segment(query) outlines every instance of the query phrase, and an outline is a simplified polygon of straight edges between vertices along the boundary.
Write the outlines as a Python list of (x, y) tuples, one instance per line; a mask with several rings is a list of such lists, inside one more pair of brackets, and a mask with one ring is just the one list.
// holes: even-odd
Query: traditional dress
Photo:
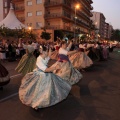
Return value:
[(35, 67), (36, 61), (36, 59), (34, 55), (33, 56), (34, 49), (32, 45), (27, 45), (26, 48), (28, 52), (28, 53), (25, 54), (21, 59), (18, 65), (15, 70), (19, 71), (18, 72), (23, 74), (24, 75), (27, 73), (32, 72)]
[(0, 87), (1, 87), (9, 83), (10, 81), (10, 77), (8, 72), (6, 68), (0, 63)]
[(51, 59), (56, 60), (58, 60), (58, 55), (59, 55), (57, 50), (53, 51), (53, 52), (51, 56)]
[(69, 58), (73, 66), (78, 69), (81, 69), (89, 67), (93, 64), (92, 60), (89, 58), (85, 52), (79, 52), (81, 51), (78, 52), (74, 54)]
[(79, 82), (79, 81), (82, 77), (82, 75), (78, 70), (74, 68), (69, 60), (68, 56), (67, 55), (69, 49), (67, 47), (67, 50), (62, 48), (60, 48), (59, 51), (59, 59), (56, 63), (52, 65), (53, 67), (57, 65), (58, 63), (61, 67), (61, 69), (56, 71), (55, 69), (54, 73), (59, 76), (65, 80), (70, 81), (68, 82), (72, 85), (78, 82)]
[(56, 104), (60, 102), (67, 97), (71, 89), (71, 85), (66, 81), (65, 81), (61, 78), (52, 73), (45, 73), (44, 71), (46, 70), (47, 66), (47, 65), (49, 58), (45, 58), (44, 60), (41, 56), (39, 56), (36, 63), (37, 67), (33, 72), (26, 74), (26, 76), (22, 79), (22, 83), (19, 90), (19, 97), (23, 104), (28, 105), (26, 106), (31, 106), (33, 108), (42, 108), (51, 106)]
[(56, 45), (55, 48), (55, 52), (54, 50), (51, 56), (51, 59), (56, 60), (58, 60), (59, 55), (58, 57), (59, 54), (58, 53), (60, 47), (58, 46), (60, 45)]
[(79, 51), (71, 56), (69, 57), (71, 58), (69, 58), (73, 66), (78, 69), (81, 69), (89, 67), (93, 64), (92, 60), (87, 56), (87, 52), (85, 52), (85, 48), (86, 50), (85, 45), (84, 47), (81, 43), (79, 46)]

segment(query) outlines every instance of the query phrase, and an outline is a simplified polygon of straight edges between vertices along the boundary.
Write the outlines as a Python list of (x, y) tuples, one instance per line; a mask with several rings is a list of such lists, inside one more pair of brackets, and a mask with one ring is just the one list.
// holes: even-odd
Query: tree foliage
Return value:
[(0, 36), (4, 37), (8, 37), (21, 38), (27, 38), (36, 39), (36, 34), (35, 34), (31, 31), (26, 30), (25, 28), (19, 29), (15, 28), (17, 29), (10, 29), (6, 27), (3, 25), (1, 26), (0, 27)]
[(54, 38), (57, 39), (57, 37), (61, 39), (63, 39), (64, 36), (64, 32), (61, 30), (55, 30), (54, 34)]
[(114, 30), (112, 32), (111, 40), (115, 40), (120, 41), (120, 30), (118, 29)]
[(51, 33), (47, 32), (46, 31), (45, 29), (41, 34), (40, 38), (41, 37), (43, 39), (47, 40), (51, 39)]

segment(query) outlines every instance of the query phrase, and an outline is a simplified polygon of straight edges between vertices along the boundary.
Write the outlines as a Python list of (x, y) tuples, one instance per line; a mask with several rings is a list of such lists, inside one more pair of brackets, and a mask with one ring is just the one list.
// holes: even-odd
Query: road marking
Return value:
[(12, 78), (17, 77), (23, 74), (17, 74), (9, 77)]
[(11, 95), (0, 100), (0, 102), (2, 102), (11, 98), (19, 94), (17, 93), (19, 92), (15, 93)]

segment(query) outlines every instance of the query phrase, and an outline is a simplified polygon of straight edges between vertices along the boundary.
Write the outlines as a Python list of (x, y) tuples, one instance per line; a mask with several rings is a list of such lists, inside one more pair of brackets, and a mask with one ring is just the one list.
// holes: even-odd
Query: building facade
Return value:
[[(15, 12), (16, 15), (19, 20), (26, 25), (32, 27), (30, 28), (40, 30), (41, 28), (45, 28), (45, 29), (54, 31), (55, 30), (61, 30), (67, 33), (72, 33), (75, 31), (76, 34), (83, 33), (89, 33), (90, 27), (91, 22), (90, 17), (92, 17), (91, 9), (92, 11), (93, 9), (94, 8), (90, 5), (93, 3), (92, 0), (12, 0), (13, 4), (14, 4)], [(78, 5), (81, 7), (78, 9), (76, 9), (76, 5)]]
[(108, 40), (110, 39), (109, 32), (109, 23), (105, 23), (104, 33), (104, 37), (107, 41)]
[(12, 0), (13, 5), (15, 10), (16, 18), (17, 16), (18, 20), (24, 24), (25, 22), (25, 1), (23, 0)]
[(105, 34), (104, 36), (105, 26), (105, 21), (106, 19), (104, 15), (102, 14), (104, 13), (96, 12), (92, 12), (93, 16), (92, 15), (91, 19), (95, 25), (98, 30), (97, 31), (99, 32), (97, 32), (102, 40), (103, 39), (104, 39)]
[(2, 21), (7, 15), (9, 11), (10, 5), (10, 1), (12, 0), (0, 0), (0, 21)]

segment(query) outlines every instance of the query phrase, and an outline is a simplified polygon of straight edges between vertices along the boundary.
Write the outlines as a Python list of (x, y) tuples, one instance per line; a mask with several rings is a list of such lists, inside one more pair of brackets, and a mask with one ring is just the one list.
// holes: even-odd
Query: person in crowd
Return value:
[(53, 73), (54, 70), (59, 70), (61, 66), (57, 65), (53, 67), (47, 67), (47, 64), (50, 58), (51, 54), (51, 50), (47, 51), (49, 50), (47, 48), (43, 46), (42, 49), (41, 54), (38, 56), (36, 64), (37, 68), (32, 71), (34, 72), (28, 73), (23, 77), (21, 85), (19, 89), (19, 97), (22, 103), (35, 109), (36, 110), (38, 110), (38, 108), (43, 108), (51, 106), (56, 104), (60, 102), (65, 99), (68, 95), (71, 89), (71, 85), (66, 81), (65, 81), (61, 78)]
[(80, 44), (79, 47), (79, 51), (76, 53), (75, 53), (69, 57), (69, 58), (71, 62), (74, 67), (75, 68), (82, 71), (86, 71), (83, 69), (90, 67), (93, 63), (93, 61), (87, 56), (86, 51), (86, 47), (82, 44)]
[(58, 60), (58, 53), (60, 46), (60, 42), (58, 40), (54, 47), (55, 49), (56, 50), (52, 52), (51, 59), (56, 60)]
[(68, 56), (77, 52), (77, 50), (71, 51), (69, 51), (72, 45), (72, 40), (68, 46), (67, 48), (67, 43), (64, 41), (62, 41), (61, 44), (61, 49), (60, 47), (58, 54), (59, 52), (59, 58), (57, 62), (51, 66), (53, 66), (53, 67), (57, 65), (58, 63), (61, 67), (61, 69), (57, 70), (54, 71), (55, 74), (59, 76), (65, 80), (70, 81), (68, 82), (72, 85), (78, 82), (79, 82), (79, 81), (82, 77), (82, 75), (78, 70), (73, 67), (68, 57)]
[(31, 44), (33, 43), (30, 41), (28, 41), (28, 45), (23, 46), (26, 48), (26, 54), (24, 55), (23, 56), (18, 64), (18, 66), (14, 69), (16, 70), (20, 73), (22, 73), (24, 75), (30, 72), (32, 72), (35, 67), (36, 59), (34, 55), (33, 56), (34, 48)]

